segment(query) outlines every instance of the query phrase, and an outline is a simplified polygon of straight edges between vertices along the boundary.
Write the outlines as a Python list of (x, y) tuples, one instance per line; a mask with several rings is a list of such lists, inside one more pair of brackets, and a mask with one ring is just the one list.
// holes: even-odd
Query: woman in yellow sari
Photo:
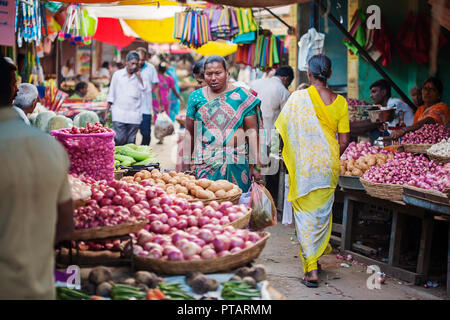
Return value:
[(419, 107), (415, 113), (413, 125), (408, 127), (405, 127), (400, 130), (393, 131), (390, 136), (385, 139), (397, 139), (409, 132), (416, 131), (426, 124), (435, 124), (448, 125), (450, 121), (450, 111), (448, 105), (442, 102), (443, 88), (442, 82), (436, 77), (430, 77), (425, 82), (422, 88), (422, 97), (425, 105)]
[(321, 256), (331, 252), (330, 240), (332, 221), (332, 207), (340, 169), (339, 158), (346, 148), (349, 142), (349, 130), (348, 107), (346, 99), (327, 88), (327, 80), (331, 75), (331, 60), (324, 55), (316, 55), (310, 59), (309, 64), (308, 77), (311, 85), (308, 89), (296, 91), (289, 98), (276, 121), (275, 125), (282, 138), (284, 146), (282, 153), (289, 175), (289, 193), (286, 199), (292, 202), (297, 236), (300, 244), (300, 255), (302, 259), (304, 276), (302, 283), (309, 287), (318, 287), (318, 261)]

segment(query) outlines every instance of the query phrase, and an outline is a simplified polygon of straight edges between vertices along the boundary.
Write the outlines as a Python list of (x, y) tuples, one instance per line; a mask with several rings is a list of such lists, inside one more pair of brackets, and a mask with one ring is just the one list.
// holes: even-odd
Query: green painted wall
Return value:
[[(394, 1), (390, 0), (361, 0), (360, 6), (364, 11), (369, 5), (376, 4), (381, 8), (381, 12), (393, 34), (397, 34), (409, 10), (419, 10), (430, 15), (430, 7), (426, 0), (398, 0)], [(383, 68), (397, 85), (407, 94), (412, 86), (422, 83), (429, 75), (429, 65), (424, 65), (420, 66), (414, 61), (409, 64), (404, 64), (401, 60), (394, 47), (392, 50), (392, 64)], [(444, 85), (444, 96), (443, 100), (448, 103), (450, 102), (450, 40), (450, 33), (446, 30), (442, 28), (445, 36), (449, 42), (440, 50), (438, 60), (438, 76), (442, 81)], [(371, 101), (369, 96), (370, 84), (377, 80), (382, 78), (374, 68), (362, 58), (359, 59), (359, 98), (367, 101)], [(400, 96), (393, 89), (393, 96), (398, 97)]]
[[(325, 33), (325, 37), (324, 52), (331, 59), (333, 67), (333, 72), (329, 82), (329, 86), (338, 86), (347, 84), (347, 50), (343, 43), (345, 38), (341, 31), (328, 18), (328, 25), (329, 29), (327, 34), (325, 31), (325, 19), (321, 17), (319, 26), (320, 32)], [(331, 8), (330, 12), (338, 21), (342, 17), (344, 26), (347, 27), (347, 0), (331, 0)], [(338, 3), (340, 3), (341, 7), (340, 9), (336, 8)], [(324, 3), (328, 3), (325, 0)]]

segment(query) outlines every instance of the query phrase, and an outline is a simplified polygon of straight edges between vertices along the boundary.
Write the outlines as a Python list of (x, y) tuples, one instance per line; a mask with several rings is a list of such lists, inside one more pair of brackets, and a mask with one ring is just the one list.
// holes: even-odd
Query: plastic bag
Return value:
[(238, 203), (239, 205), (242, 204), (246, 205), (248, 208), (250, 205), (251, 191), (248, 191), (250, 192), (244, 193), (242, 194), (240, 198)]
[(270, 226), (276, 225), (277, 221), (277, 211), (274, 202), (270, 193), (264, 186), (257, 183), (253, 182), (251, 187), (250, 206), (252, 210), (250, 221), (250, 228), (253, 230), (260, 230)]
[(161, 139), (174, 133), (174, 126), (171, 120), (168, 115), (164, 112), (162, 112), (157, 115), (157, 118), (155, 124), (155, 136), (157, 139)]

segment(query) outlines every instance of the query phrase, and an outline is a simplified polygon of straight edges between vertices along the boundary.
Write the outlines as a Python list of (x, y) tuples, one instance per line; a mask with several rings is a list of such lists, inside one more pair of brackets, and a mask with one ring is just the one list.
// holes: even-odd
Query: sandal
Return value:
[(302, 280), (301, 278), (301, 283), (305, 285), (306, 287), (311, 288), (318, 288), (318, 281), (316, 280), (306, 280), (304, 277)]

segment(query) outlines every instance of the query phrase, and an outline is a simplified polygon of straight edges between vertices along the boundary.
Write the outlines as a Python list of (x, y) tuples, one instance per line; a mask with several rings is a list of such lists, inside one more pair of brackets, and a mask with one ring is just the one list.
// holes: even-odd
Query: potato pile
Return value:
[(129, 182), (140, 182), (146, 180), (152, 184), (160, 187), (165, 190), (168, 194), (174, 194), (182, 198), (190, 200), (196, 199), (209, 200), (235, 196), (241, 193), (242, 191), (238, 186), (226, 180), (220, 180), (214, 181), (207, 179), (197, 179), (193, 176), (185, 174), (185, 173), (172, 171), (167, 173), (161, 173), (159, 170), (155, 169), (150, 172), (143, 170), (137, 173), (132, 177), (124, 177), (122, 180)]
[(361, 176), (374, 165), (378, 165), (385, 164), (389, 160), (394, 158), (394, 155), (392, 153), (388, 154), (380, 153), (376, 153), (378, 154), (373, 154), (361, 157), (356, 160), (352, 159), (346, 160), (340, 160), (340, 166), (341, 168), (340, 173), (341, 175), (362, 177)]

